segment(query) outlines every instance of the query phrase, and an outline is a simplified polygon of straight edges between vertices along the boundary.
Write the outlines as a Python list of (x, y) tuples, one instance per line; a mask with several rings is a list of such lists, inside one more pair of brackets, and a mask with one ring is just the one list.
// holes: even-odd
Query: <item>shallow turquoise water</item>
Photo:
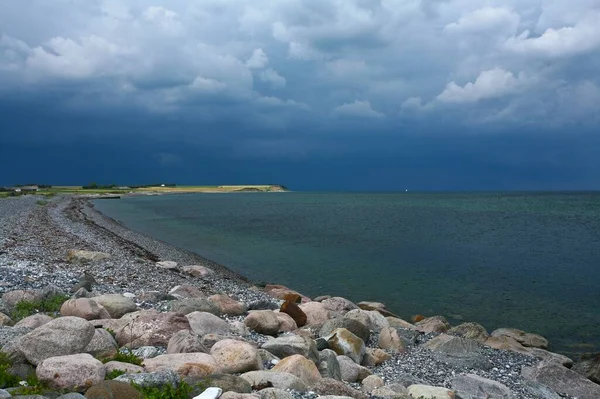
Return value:
[(452, 193), (448, 194), (390, 193), (248, 193), (244, 194), (202, 194), (123, 198), (117, 201), (96, 201), (96, 208), (133, 229), (197, 253), (245, 275), (254, 280), (288, 285), (310, 296), (327, 294), (344, 296), (355, 301), (374, 300), (385, 302), (391, 310), (407, 318), (415, 314), (444, 315), (454, 324), (464, 321), (478, 321), (489, 330), (508, 326), (539, 333), (549, 338), (553, 350), (567, 352), (600, 351), (600, 193)]

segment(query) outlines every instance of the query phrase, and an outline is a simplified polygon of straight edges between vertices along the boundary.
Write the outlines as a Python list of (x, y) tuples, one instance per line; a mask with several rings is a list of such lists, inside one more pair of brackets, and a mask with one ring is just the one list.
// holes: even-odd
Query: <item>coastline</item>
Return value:
[[(129, 229), (95, 209), (89, 198), (70, 196), (56, 196), (43, 205), (36, 204), (36, 197), (11, 199), (7, 211), (1, 209), (6, 204), (0, 203), (0, 218), (6, 218), (7, 223), (0, 227), (0, 273), (3, 277), (0, 294), (14, 290), (41, 289), (50, 285), (68, 293), (83, 271), (92, 274), (98, 283), (93, 289), (97, 293), (132, 293), (139, 298), (150, 292), (166, 293), (176, 287), (187, 284), (193, 285), (207, 295), (224, 294), (253, 308), (256, 303), (282, 305), (282, 300), (269, 295), (249, 279), (201, 256)], [(388, 351), (388, 359), (381, 364), (368, 366), (369, 373), (379, 376), (386, 382), (397, 381), (401, 375), (409, 374), (426, 385), (450, 387), (454, 375), (469, 371), (485, 378), (505, 384), (516, 398), (531, 398), (546, 397), (534, 393), (536, 388), (520, 376), (521, 370), (538, 366), (541, 358), (509, 350), (480, 347), (477, 359), (491, 365), (481, 370), (472, 364), (453, 363), (451, 358), (442, 360), (425, 346), (447, 329), (420, 330), (412, 325), (409, 329), (412, 343), (409, 350), (396, 353)], [(198, 265), (214, 270), (214, 274), (195, 279), (178, 270), (156, 268), (157, 261), (174, 261), (183, 266)], [(70, 263), (65, 255), (72, 249), (98, 251), (110, 254), (109, 260), (79, 264)], [(138, 308), (166, 310), (164, 301), (138, 301)], [(260, 346), (269, 340), (266, 336), (251, 334), (242, 337)], [(382, 338), (376, 334), (364, 343), (374, 351)], [(540, 350), (543, 356), (553, 360), (555, 354)], [(375, 323), (370, 329), (383, 329)], [(238, 317), (230, 320), (239, 322), (244, 319)], [(319, 327), (310, 333), (317, 334)], [(508, 374), (504, 369), (510, 366)], [(361, 385), (349, 385), (356, 388)]]

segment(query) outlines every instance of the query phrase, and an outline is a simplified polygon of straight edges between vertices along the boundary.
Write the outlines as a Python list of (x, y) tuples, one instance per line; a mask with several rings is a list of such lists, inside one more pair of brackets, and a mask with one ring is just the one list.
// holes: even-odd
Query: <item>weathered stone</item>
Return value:
[(367, 367), (371, 367), (379, 365), (391, 358), (391, 355), (381, 349), (377, 348), (374, 349), (370, 348), (366, 348), (366, 352), (360, 365)]
[(106, 294), (94, 297), (93, 300), (104, 307), (109, 313), (111, 318), (117, 319), (128, 313), (134, 312), (137, 310), (137, 306), (134, 301), (120, 294)]
[(131, 319), (125, 318), (119, 319), (104, 319), (90, 320), (89, 322), (96, 328), (102, 328), (116, 332), (121, 329), (131, 321)]
[(322, 303), (318, 302), (308, 302), (300, 305), (300, 309), (306, 314), (307, 318), (307, 325), (321, 325), (330, 319), (330, 313)]
[(226, 374), (212, 374), (205, 377), (187, 377), (183, 379), (189, 385), (193, 386), (199, 383), (204, 386), (208, 385), (221, 388), (225, 392), (248, 393), (252, 391), (251, 385), (244, 379), (238, 376)]
[(279, 324), (279, 332), (290, 332), (296, 330), (297, 330), (298, 327), (296, 323), (292, 317), (285, 313), (276, 311), (274, 312), (278, 320)]
[(378, 333), (385, 327), (389, 327), (389, 323), (385, 317), (378, 312), (374, 311), (368, 311), (360, 309), (350, 310), (344, 317), (356, 320), (366, 325), (368, 329)]
[(204, 312), (213, 314), (217, 316), (221, 315), (220, 309), (215, 303), (205, 298), (185, 298), (170, 302), (169, 306), (173, 312), (177, 312), (183, 314), (188, 314), (194, 312)]
[(427, 385), (424, 381), (419, 378), (418, 378), (411, 374), (407, 373), (401, 373), (394, 379), (394, 383), (390, 385), (394, 385), (397, 384), (407, 388), (412, 385)]
[(285, 301), (281, 306), (280, 311), (288, 315), (294, 320), (295, 324), (299, 327), (306, 325), (307, 321), (307, 316), (297, 304), (293, 302), (289, 301)]
[(15, 290), (6, 292), (2, 296), (2, 302), (6, 309), (7, 314), (15, 310), (17, 303), (22, 302), (29, 302), (38, 301), (42, 299), (43, 295), (41, 291), (35, 290)]
[(158, 348), (154, 346), (141, 346), (141, 347), (131, 350), (131, 353), (140, 359), (148, 359), (156, 357), (160, 355), (161, 354)]
[(600, 353), (593, 354), (583, 355), (579, 361), (574, 365), (572, 369), (576, 372), (596, 383), (600, 385)]
[(459, 337), (476, 341), (480, 343), (484, 343), (490, 336), (486, 329), (480, 324), (471, 322), (466, 322), (468, 323), (463, 323), (448, 330), (447, 334)]
[(0, 389), (0, 399), (4, 399), (11, 398), (12, 396), (9, 392), (3, 389)]
[(105, 308), (93, 299), (83, 298), (76, 299), (71, 299), (64, 302), (61, 307), (60, 312), (62, 316), (73, 316), (82, 318), (87, 320), (112, 318), (111, 316)]
[(387, 327), (382, 329), (379, 335), (378, 343), (380, 348), (390, 350), (394, 352), (402, 353), (406, 351), (406, 344), (404, 340), (400, 338), (396, 329), (389, 327)]
[(137, 298), (140, 301), (151, 303), (157, 303), (160, 301), (165, 301), (177, 299), (171, 295), (165, 294), (159, 291), (144, 291), (140, 293), (139, 293)]
[(219, 399), (260, 399), (260, 394), (258, 393), (253, 394), (251, 393), (243, 394), (245, 393), (228, 392), (226, 392), (221, 395)]
[(322, 302), (324, 300), (328, 299), (332, 297), (331, 295), (323, 295), (313, 298), (314, 303), (315, 302)]
[(434, 317), (429, 317), (422, 320), (416, 323), (415, 326), (418, 331), (425, 333), (443, 333), (449, 330), (451, 326), (443, 316), (432, 316)]
[(260, 399), (294, 399), (294, 396), (290, 393), (284, 390), (275, 388), (266, 388), (259, 391), (260, 395)]
[(219, 307), (221, 314), (226, 315), (233, 316), (237, 316), (245, 314), (247, 307), (244, 303), (238, 301), (226, 295), (221, 294), (217, 294), (209, 297), (208, 299), (215, 303)]
[(103, 252), (82, 250), (77, 250), (73, 249), (68, 251), (67, 255), (67, 259), (69, 262), (80, 261), (84, 262), (91, 261), (98, 261), (108, 259), (111, 257), (109, 254)]
[(474, 368), (486, 370), (490, 369), (493, 365), (485, 356), (481, 354), (479, 347), (475, 341), (444, 334), (442, 334), (425, 343), (424, 347), (434, 352), (434, 357), (439, 360), (457, 367)]
[(286, 357), (276, 364), (272, 371), (279, 372), (287, 372), (301, 379), (307, 386), (311, 386), (322, 378), (314, 362), (309, 360), (301, 355), (294, 355)]
[(116, 370), (120, 370), (125, 372), (127, 374), (142, 373), (145, 371), (143, 367), (129, 363), (122, 362), (116, 361), (110, 361), (104, 364), (106, 374)]
[(411, 399), (412, 397), (408, 394), (408, 389), (403, 387), (404, 391), (399, 392), (399, 390), (390, 388), (388, 385), (383, 387), (375, 388), (371, 393), (371, 395), (378, 398), (389, 399)]
[(385, 304), (378, 302), (367, 301), (363, 301), (356, 304), (360, 309), (370, 311), (377, 311), (385, 317), (390, 317), (399, 318), (399, 316), (395, 314), (386, 308)]
[(514, 339), (521, 344), (526, 347), (535, 347), (544, 349), (548, 349), (548, 342), (545, 338), (540, 335), (531, 333), (527, 333), (523, 331), (517, 329), (509, 328), (499, 328), (501, 329), (494, 330), (491, 334), (492, 337), (500, 337), (504, 336), (509, 337)]
[(199, 277), (201, 278), (209, 276), (214, 274), (213, 270), (207, 267), (198, 265), (191, 265), (189, 266), (183, 266), (182, 269), (183, 272), (188, 274), (194, 277)]
[(550, 352), (546, 350), (538, 348), (527, 348), (532, 355), (542, 360), (553, 361), (558, 363), (570, 369), (573, 365), (573, 360), (563, 355), (556, 353)]
[(255, 310), (277, 310), (281, 307), (280, 306), (279, 304), (271, 300), (266, 299), (262, 299), (260, 300), (252, 301), (248, 303), (248, 311)]
[(325, 308), (331, 312), (337, 313), (341, 315), (345, 315), (347, 313), (352, 310), (359, 309), (359, 307), (348, 299), (341, 297), (331, 297), (333, 298), (326, 299), (321, 302), (325, 307)]
[(368, 376), (372, 374), (367, 368), (355, 363), (352, 359), (346, 356), (336, 356), (340, 367), (342, 380), (349, 382), (359, 382)]
[[(79, 393), (68, 393), (62, 395), (55, 399), (84, 399), (87, 398), (83, 395)], [(20, 398), (23, 399), (23, 397)]]
[(156, 266), (163, 269), (172, 270), (176, 270), (178, 269), (178, 265), (177, 262), (171, 261), (158, 261), (160, 262), (156, 262)]
[(93, 385), (99, 383), (105, 379), (105, 372), (104, 365), (98, 360), (87, 354), (75, 354), (70, 355), (45, 358), (36, 368), (36, 375), (40, 382), (48, 384), (49, 387), (56, 389), (63, 389), (77, 391), (83, 391)]
[(89, 293), (93, 290), (93, 286), (97, 284), (97, 282), (94, 277), (94, 276), (87, 272), (84, 272), (79, 278), (77, 284), (73, 286), (70, 290), (71, 293), (74, 293), (73, 298), (89, 297), (94, 296)]
[(209, 375), (219, 371), (219, 366), (213, 356), (203, 353), (184, 353), (180, 354), (167, 354), (158, 356), (154, 358), (144, 360), (143, 366), (147, 371), (152, 372), (164, 370), (172, 370), (178, 373), (180, 377), (191, 376), (197, 376), (201, 377)]
[(515, 397), (508, 387), (496, 381), (488, 379), (472, 374), (464, 374), (452, 378), (451, 383), (452, 388), (461, 399), (478, 399), (485, 395), (484, 397), (491, 399), (514, 399)]
[(92, 355), (97, 358), (108, 358), (113, 356), (117, 354), (118, 349), (118, 345), (116, 341), (112, 335), (107, 331), (100, 328), (95, 330), (94, 335), (92, 339), (89, 344), (85, 347), (84, 352)]
[(336, 317), (325, 322), (321, 328), (318, 333), (319, 337), (324, 337), (328, 336), (335, 330), (339, 328), (344, 328), (351, 332), (360, 338), (365, 342), (367, 342), (370, 336), (370, 331), (368, 327), (363, 323), (358, 320), (345, 317)]
[(499, 337), (491, 337), (487, 339), (484, 343), (484, 345), (496, 349), (507, 350), (528, 355), (531, 354), (531, 350), (523, 346), (514, 339), (510, 337), (504, 336)]
[(158, 312), (154, 310), (144, 310), (131, 315), (131, 320), (124, 327), (117, 331), (116, 338), (120, 346), (126, 346), (132, 348), (137, 348), (143, 346), (166, 346), (172, 335), (179, 331), (191, 329), (187, 318), (179, 313), (169, 312)]
[(351, 387), (340, 381), (334, 379), (328, 378), (322, 378), (312, 387), (312, 391), (313, 391), (320, 395), (328, 395), (343, 396), (350, 397), (356, 399), (368, 399), (369, 396)]
[(299, 378), (289, 373), (268, 371), (251, 371), (241, 375), (242, 378), (249, 382), (253, 389), (258, 389), (266, 387), (271, 387), (286, 390), (294, 390), (300, 392), (306, 392), (307, 390), (306, 384)]
[(340, 365), (337, 359), (337, 354), (333, 350), (325, 349), (319, 352), (319, 361), (317, 365), (320, 375), (324, 378), (332, 378), (336, 380), (341, 380), (342, 376), (341, 372)]
[(264, 292), (273, 297), (279, 299), (285, 300), (287, 296), (291, 294), (293, 295), (297, 295), (301, 297), (302, 302), (309, 302), (311, 299), (301, 294), (296, 291), (282, 285), (268, 284), (264, 287)]
[(13, 325), (13, 321), (10, 317), (5, 314), (0, 312), (0, 326), (11, 326)]
[(238, 338), (234, 336), (215, 334), (206, 334), (200, 338), (200, 342), (203, 346), (203, 347), (207, 349), (207, 354), (210, 350), (216, 343), (225, 339), (238, 339)]
[(383, 387), (385, 384), (382, 378), (376, 375), (372, 375), (368, 376), (362, 380), (362, 385), (361, 390), (366, 393), (370, 393), (377, 388)]
[(131, 384), (135, 384), (144, 387), (161, 387), (166, 385), (177, 386), (181, 380), (178, 374), (172, 370), (167, 369), (149, 373), (143, 373), (125, 374), (117, 377), (112, 381), (119, 381)]
[(18, 322), (13, 326), (16, 328), (29, 328), (34, 329), (43, 325), (55, 319), (47, 315), (38, 313), (38, 314), (33, 315), (26, 317)]
[(206, 296), (201, 290), (194, 286), (187, 284), (181, 284), (183, 285), (178, 285), (174, 287), (169, 291), (169, 295), (171, 295), (177, 298), (183, 299), (184, 298), (206, 298)]
[(366, 349), (364, 341), (346, 329), (341, 328), (335, 330), (330, 336), (326, 337), (329, 347), (339, 355), (344, 355), (350, 357), (355, 363), (360, 364), (364, 356)]
[(263, 344), (261, 348), (268, 351), (278, 357), (281, 358), (298, 354), (303, 356), (314, 362), (318, 361), (319, 357), (314, 340), (296, 335), (289, 335), (287, 336), (282, 336), (268, 341)]
[(276, 335), (279, 331), (279, 320), (274, 312), (269, 310), (259, 310), (255, 311), (251, 311), (248, 315), (244, 320), (245, 325), (252, 330), (265, 335)]
[(390, 327), (398, 329), (401, 328), (405, 329), (416, 330), (416, 326), (400, 318), (396, 317), (386, 317), (386, 321), (387, 320)]
[(230, 326), (230, 330), (232, 334), (239, 336), (245, 336), (249, 334), (249, 330), (243, 322), (243, 321), (234, 320), (229, 322)]
[(90, 399), (142, 399), (143, 397), (141, 393), (129, 384), (119, 381), (109, 380), (107, 381), (103, 381), (89, 388), (85, 394), (85, 398)]
[(83, 352), (85, 348), (93, 338), (95, 331), (94, 327), (90, 323), (84, 319), (76, 317), (61, 317), (39, 327), (22, 337), (19, 342), (19, 348), (31, 364), (36, 365), (48, 358), (59, 356), (69, 355)]
[(436, 387), (425, 385), (416, 384), (408, 387), (408, 391), (410, 395), (414, 398), (440, 399), (455, 399), (455, 393), (448, 389), (441, 387)]
[(175, 333), (170, 339), (167, 346), (167, 354), (180, 353), (192, 353), (197, 352), (208, 353), (208, 349), (203, 346), (198, 336), (194, 333), (188, 330), (182, 330)]
[(258, 353), (257, 348), (248, 343), (231, 339), (227, 339), (218, 342), (211, 348), (210, 352), (218, 364), (221, 371), (225, 373), (240, 373), (257, 370), (262, 370), (262, 362)]
[(230, 326), (226, 321), (208, 312), (193, 312), (186, 315), (192, 331), (201, 337), (207, 334), (220, 334), (227, 335), (230, 331)]
[(583, 376), (572, 370), (564, 367), (555, 362), (542, 361), (536, 367), (524, 367), (521, 374), (527, 379), (538, 382), (547, 386), (560, 394), (565, 394), (582, 399), (595, 399), (600, 398), (600, 385), (596, 384)]

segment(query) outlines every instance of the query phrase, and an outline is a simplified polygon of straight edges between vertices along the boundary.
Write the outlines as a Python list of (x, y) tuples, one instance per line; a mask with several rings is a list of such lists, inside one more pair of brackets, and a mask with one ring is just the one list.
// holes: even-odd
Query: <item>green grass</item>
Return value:
[(134, 384), (132, 384), (137, 390), (141, 392), (144, 398), (149, 399), (187, 399), (192, 396), (192, 393), (198, 394), (205, 390), (210, 384), (201, 383), (194, 385), (190, 385), (184, 382), (180, 382), (178, 386), (167, 385), (160, 387), (144, 387)]
[(103, 359), (102, 360), (103, 363), (106, 363), (110, 361), (116, 361), (126, 363), (128, 363), (140, 366), (142, 365), (142, 359), (139, 358), (132, 353), (130, 352), (125, 353), (123, 352), (119, 352), (114, 356), (109, 358)]
[(115, 369), (106, 374), (105, 378), (111, 380), (121, 375), (127, 374), (126, 373), (126, 371), (117, 369)]
[(26, 384), (25, 386), (20, 386), (16, 389), (11, 391), (11, 396), (24, 395), (43, 395), (48, 392), (48, 388), (46, 385), (39, 381), (35, 373), (31, 373), (25, 380)]
[(12, 364), (9, 357), (6, 353), (0, 352), (0, 389), (2, 389), (10, 387), (14, 387), (19, 385), (20, 379), (17, 377), (9, 373), (9, 369), (11, 368)]
[(54, 295), (42, 300), (30, 301), (20, 301), (15, 305), (15, 309), (12, 311), (10, 316), (15, 322), (34, 314), (39, 313), (43, 313), (58, 312), (64, 302), (70, 298), (68, 295)]

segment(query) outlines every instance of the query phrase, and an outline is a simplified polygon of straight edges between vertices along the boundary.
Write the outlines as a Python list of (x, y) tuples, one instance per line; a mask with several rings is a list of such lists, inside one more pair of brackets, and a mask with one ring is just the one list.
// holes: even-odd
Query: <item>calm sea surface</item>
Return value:
[(311, 297), (326, 294), (344, 296), (354, 301), (375, 300), (383, 302), (393, 311), (407, 319), (416, 314), (446, 316), (453, 325), (467, 320), (480, 322), (489, 330), (508, 326), (542, 334), (550, 340), (552, 350), (568, 353), (600, 351), (600, 193), (359, 193), (242, 193), (236, 194), (203, 194), (139, 197), (95, 201), (97, 209), (133, 229), (201, 255), (257, 281), (285, 284)]

